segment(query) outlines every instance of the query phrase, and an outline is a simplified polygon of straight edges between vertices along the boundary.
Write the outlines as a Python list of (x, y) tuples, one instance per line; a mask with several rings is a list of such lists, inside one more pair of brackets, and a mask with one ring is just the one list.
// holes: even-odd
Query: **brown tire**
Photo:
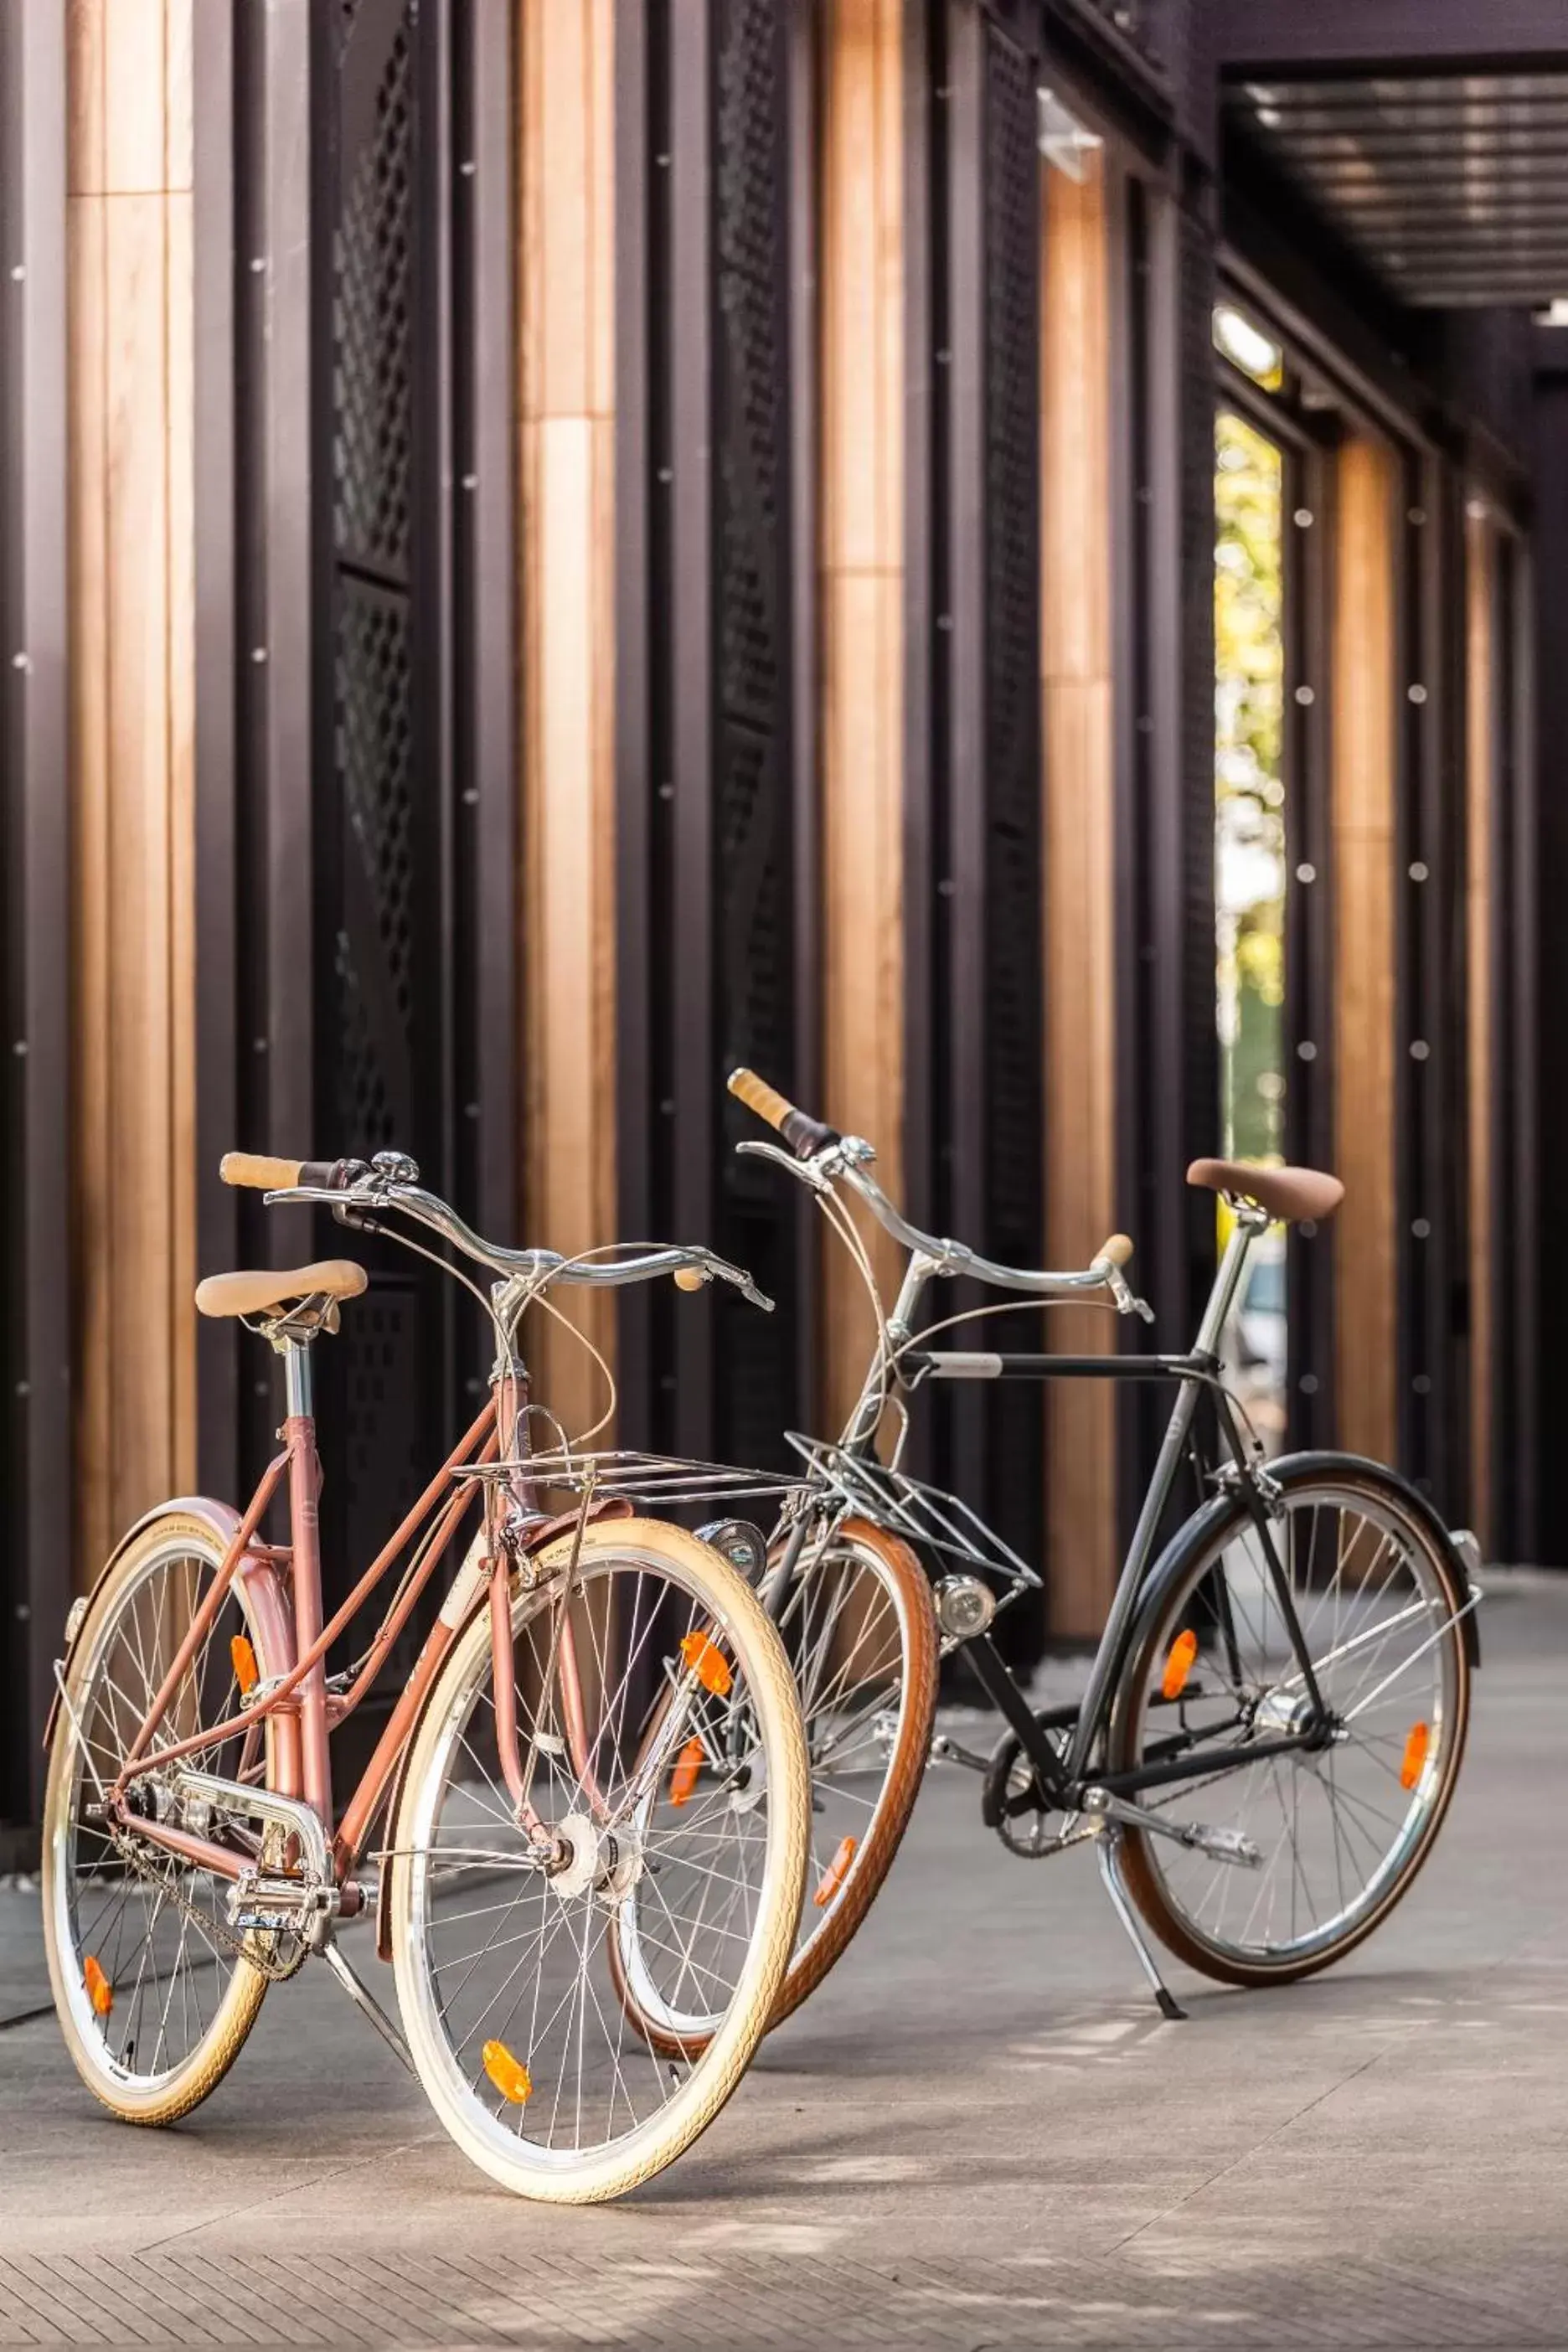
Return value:
[[(826, 1978), (859, 1927), (892, 1864), (914, 1807), (929, 1753), (937, 1697), (940, 1641), (929, 1580), (910, 1546), (865, 1518), (845, 1520), (825, 1549), (800, 1571), (780, 1623), (800, 1688), (813, 1774), (812, 1854), (794, 1953), (770, 2021), (770, 2030), (792, 2013)], [(690, 2059), (705, 2046), (706, 2036), (672, 2033), (634, 2000), (614, 1937), (608, 1946), (617, 1991), (635, 2030), (661, 2056)], [(865, 1737), (854, 1749), (826, 1756), (829, 1708), (846, 1709), (847, 1677), (863, 1656), (865, 1684), (850, 1685), (849, 1717), (869, 1734), (871, 1718), (893, 1713), (888, 1736)], [(875, 1795), (845, 1788), (848, 1777), (868, 1780), (876, 1773)], [(852, 1646), (837, 1666), (830, 1662), (846, 1638)], [(853, 1853), (837, 1867), (846, 1841), (853, 1834)], [(828, 1631), (835, 1621), (854, 1631), (836, 1637)], [(876, 1704), (879, 1685), (889, 1694), (885, 1706)]]

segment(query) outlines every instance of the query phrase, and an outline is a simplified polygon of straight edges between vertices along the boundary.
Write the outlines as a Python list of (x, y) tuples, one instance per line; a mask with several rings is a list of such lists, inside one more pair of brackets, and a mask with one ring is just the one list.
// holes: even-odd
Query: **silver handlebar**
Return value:
[(694, 1271), (705, 1280), (723, 1280), (765, 1311), (773, 1312), (774, 1302), (757, 1286), (748, 1272), (698, 1246), (669, 1246), (649, 1249), (631, 1257), (594, 1263), (570, 1260), (559, 1253), (542, 1249), (512, 1250), (482, 1239), (446, 1202), (419, 1186), (391, 1184), (336, 1189), (300, 1186), (267, 1192), (266, 1203), (309, 1203), (370, 1213), (394, 1208), (444, 1237), (472, 1260), (504, 1278), (517, 1276), (600, 1287), (621, 1286), (663, 1275)]
[(966, 1276), (1000, 1288), (1037, 1295), (1064, 1296), (1103, 1288), (1110, 1289), (1120, 1311), (1138, 1313), (1150, 1321), (1153, 1312), (1131, 1292), (1116, 1264), (1099, 1256), (1084, 1270), (1069, 1272), (1011, 1267), (985, 1257), (963, 1243), (922, 1232), (899, 1210), (867, 1170), (872, 1149), (858, 1137), (844, 1136), (805, 1162), (777, 1146), (749, 1138), (736, 1146), (737, 1151), (774, 1160), (793, 1176), (821, 1193), (840, 1178), (850, 1184), (889, 1235), (904, 1247), (927, 1260), (932, 1272), (944, 1276)]

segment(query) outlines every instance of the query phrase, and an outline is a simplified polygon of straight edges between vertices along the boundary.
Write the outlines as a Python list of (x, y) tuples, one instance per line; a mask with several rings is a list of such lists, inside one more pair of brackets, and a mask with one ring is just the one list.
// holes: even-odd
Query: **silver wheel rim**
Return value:
[[(1193, 1783), (1143, 1792), (1139, 1801), (1180, 1822), (1240, 1832), (1263, 1852), (1259, 1869), (1240, 1868), (1147, 1833), (1142, 1851), (1172, 1912), (1215, 1956), (1248, 1965), (1296, 1964), (1321, 1955), (1363, 1927), (1421, 1850), (1446, 1795), (1459, 1720), (1460, 1633), (1448, 1590), (1426, 1546), (1394, 1507), (1348, 1488), (1327, 1486), (1285, 1497), (1284, 1517), (1269, 1523), (1326, 1706), (1343, 1719), (1343, 1735), (1323, 1751), (1260, 1759)], [(1164, 1648), (1150, 1660), (1138, 1702), (1136, 1754), (1173, 1735), (1177, 1722), (1245, 1755), (1248, 1737), (1265, 1738), (1303, 1697), (1277, 1600), (1268, 1584), (1257, 1531), (1247, 1527), (1205, 1554), (1163, 1625)], [(1191, 1629), (1200, 1644), (1179, 1704), (1156, 1704), (1173, 1639)], [(1221, 1625), (1196, 1604), (1209, 1577), (1223, 1578), (1242, 1673), (1236, 1674)], [(1257, 1706), (1252, 1734), (1233, 1722), (1239, 1704)]]

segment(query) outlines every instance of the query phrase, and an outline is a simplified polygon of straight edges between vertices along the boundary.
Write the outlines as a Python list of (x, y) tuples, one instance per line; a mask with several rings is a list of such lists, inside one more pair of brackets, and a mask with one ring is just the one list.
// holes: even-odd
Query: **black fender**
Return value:
[[(1451, 1568), (1458, 1589), (1469, 1601), (1477, 1598), (1467, 1559), (1432, 1503), (1413, 1483), (1385, 1465), (1345, 1452), (1322, 1450), (1288, 1454), (1265, 1464), (1266, 1476), (1286, 1490), (1324, 1477), (1351, 1474), (1377, 1485), (1420, 1523)], [(1132, 1654), (1148, 1636), (1171, 1586), (1184, 1574), (1194, 1550), (1203, 1548), (1229, 1518), (1250, 1516), (1233, 1486), (1219, 1490), (1175, 1530), (1150, 1570), (1121, 1664)], [(1460, 1622), (1467, 1659), (1473, 1671), (1481, 1664), (1476, 1611), (1473, 1606)]]

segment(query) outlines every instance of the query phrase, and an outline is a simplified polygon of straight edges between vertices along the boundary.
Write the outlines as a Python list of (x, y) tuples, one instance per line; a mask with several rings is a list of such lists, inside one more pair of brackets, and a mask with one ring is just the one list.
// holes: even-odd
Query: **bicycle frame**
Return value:
[[(915, 1315), (929, 1281), (946, 1270), (942, 1260), (913, 1248), (886, 1330), (896, 1349), (892, 1367), (899, 1386), (909, 1391), (928, 1381), (1084, 1379), (1174, 1381), (1177, 1394), (1079, 1706), (1055, 1710), (1055, 1727), (1071, 1730), (1065, 1755), (1058, 1752), (1008, 1671), (988, 1632), (972, 1637), (962, 1645), (984, 1691), (1019, 1738), (1047, 1790), (1067, 1805), (1085, 1788), (1153, 1560), (1159, 1531), (1192, 1435), (1198, 1402), (1205, 1391), (1215, 1397), (1222, 1428), (1232, 1454), (1236, 1488), (1258, 1528), (1268, 1571), (1313, 1713), (1304, 1729), (1249, 1743), (1247, 1761), (1313, 1747), (1327, 1719), (1285, 1571), (1272, 1538), (1267, 1504), (1221, 1377), (1220, 1341), (1240, 1288), (1250, 1247), (1270, 1221), (1245, 1203), (1238, 1208), (1192, 1349), (1184, 1354), (1076, 1356), (925, 1349), (911, 1344)], [(1229, 1751), (1194, 1749), (1179, 1759), (1162, 1759), (1135, 1773), (1093, 1777), (1095, 1786), (1121, 1795), (1235, 1764)], [(841, 1442), (846, 1450), (871, 1454), (889, 1392), (887, 1360), (879, 1347)]]
[[(498, 1379), (482, 1410), (328, 1623), (323, 1624), (318, 1507), (321, 1475), (312, 1402), (309, 1340), (284, 1340), (288, 1406), (279, 1451), (264, 1471), (211, 1586), (176, 1651), (172, 1665), (136, 1733), (105, 1803), (121, 1806), (166, 1711), (237, 1580), (242, 1580), (274, 1671), (259, 1695), (222, 1722), (155, 1750), (159, 1768), (220, 1740), (273, 1727), (273, 1792), (308, 1803), (331, 1840), (335, 1880), (342, 1885), (361, 1857), (366, 1836), (433, 1680), (488, 1582), (501, 1589), (502, 1607), (492, 1612), (497, 1686), (510, 1688), (509, 1579), (493, 1571), (502, 1548), (489, 1541), (469, 1550), (334, 1834), (329, 1736), (373, 1685), (393, 1644), (444, 1556), (474, 1496), (460, 1469), (495, 1458), (502, 1428), (514, 1434), (526, 1426), (527, 1378), (520, 1366)], [(414, 1570), (343, 1688), (328, 1691), (324, 1663), (328, 1652), (403, 1552), (428, 1528)], [(249, 1857), (171, 1824), (136, 1815), (137, 1833), (224, 1877), (237, 1878)], [(526, 1821), (528, 1810), (514, 1717), (509, 1728), (497, 1722), (503, 1772)], [(284, 1549), (258, 1541), (257, 1530), (287, 1476), (291, 1542)], [(491, 1482), (486, 1482), (487, 1538), (501, 1505)]]

